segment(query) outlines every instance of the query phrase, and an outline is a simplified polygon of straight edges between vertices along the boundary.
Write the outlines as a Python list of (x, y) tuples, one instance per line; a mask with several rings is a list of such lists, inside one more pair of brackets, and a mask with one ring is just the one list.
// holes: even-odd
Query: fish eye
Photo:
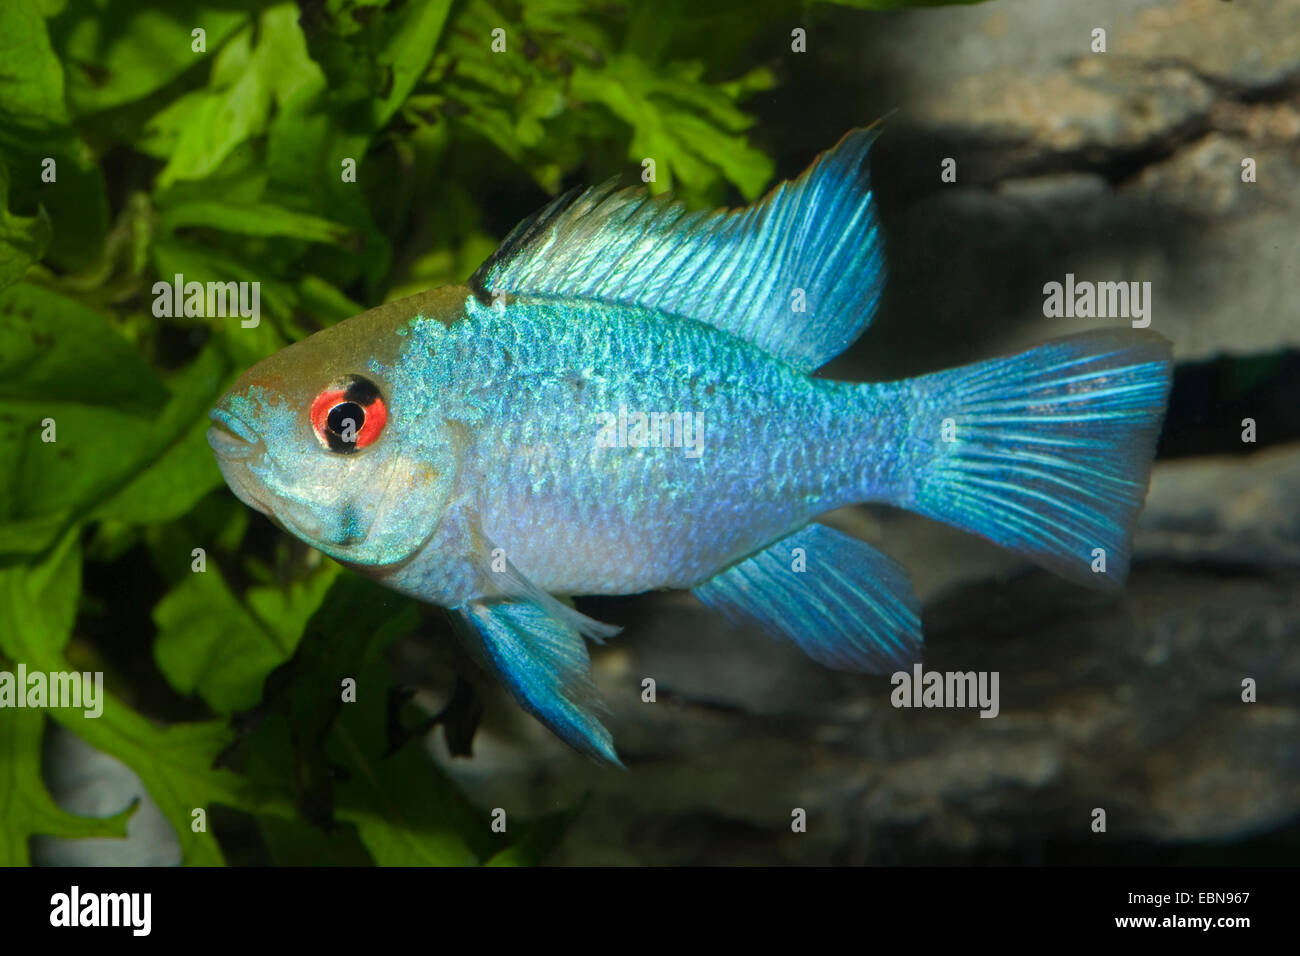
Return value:
[(312, 403), (310, 417), (315, 434), (323, 446), (334, 452), (349, 454), (373, 444), (379, 437), (387, 421), (387, 409), (377, 386), (369, 380), (353, 374), (333, 382), (320, 393)]

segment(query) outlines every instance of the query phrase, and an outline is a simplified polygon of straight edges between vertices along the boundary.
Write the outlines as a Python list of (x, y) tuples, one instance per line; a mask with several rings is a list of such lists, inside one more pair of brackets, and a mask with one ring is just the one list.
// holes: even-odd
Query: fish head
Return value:
[(341, 322), (279, 351), (247, 370), (211, 411), (207, 438), (226, 482), (238, 498), (297, 537), (338, 560), (362, 566), (384, 566), (399, 563), (419, 551), (436, 528), (451, 489), (457, 457), (450, 441), (440, 439), (436, 413), (419, 375), (401, 374), (413, 312), (396, 302)]

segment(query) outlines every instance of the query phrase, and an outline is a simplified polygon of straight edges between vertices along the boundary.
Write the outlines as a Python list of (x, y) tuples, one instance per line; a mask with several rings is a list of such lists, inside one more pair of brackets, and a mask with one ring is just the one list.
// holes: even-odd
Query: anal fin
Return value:
[(751, 620), (770, 634), (791, 640), (817, 662), (835, 669), (886, 674), (919, 661), (922, 641), (918, 603), (906, 572), (897, 562), (861, 541), (824, 526), (813, 523), (726, 570), (693, 590), (704, 603), (734, 618)]

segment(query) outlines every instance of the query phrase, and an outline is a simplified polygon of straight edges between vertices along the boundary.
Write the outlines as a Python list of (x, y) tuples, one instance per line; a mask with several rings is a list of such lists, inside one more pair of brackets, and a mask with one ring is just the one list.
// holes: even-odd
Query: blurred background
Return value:
[[(97, 721), (70, 710), (0, 710), (0, 863), (643, 864), (1295, 863), (1300, 857), (1300, 209), (1300, 5), (1282, 0), (1014, 0), (912, 9), (902, 0), (851, 3), (319, 0), (274, 5), (228, 0), (14, 0), (0, 15), (0, 430), (15, 453), (0, 469), (0, 670), (103, 670), (109, 698)], [(827, 519), (902, 560), (923, 599), (927, 670), (1000, 672), (1001, 714), (892, 708), (888, 679), (829, 673), (790, 648), (725, 623), (684, 592), (579, 601), (580, 609), (625, 630), (591, 656), (626, 773), (601, 769), (569, 751), (460, 658), (441, 615), (364, 582), (274, 529), (227, 492), (203, 437), (208, 406), (240, 370), (287, 343), (385, 300), (466, 278), (512, 226), (560, 190), (656, 164), (656, 183), (698, 206), (739, 205), (799, 171), (846, 131), (888, 115), (872, 161), (891, 276), (877, 321), (823, 376), (883, 380), (944, 368), (1108, 323), (1043, 316), (1043, 284), (1065, 279), (1151, 282), (1151, 328), (1173, 341), (1179, 368), (1127, 590), (1116, 596), (1084, 591), (953, 529), (887, 509), (851, 508)], [(154, 315), (153, 283), (179, 273), (188, 280), (260, 282), (262, 320)], [(344, 677), (357, 679), (357, 703), (339, 703)], [(791, 832), (793, 809), (807, 811), (807, 832)], [(511, 820), (505, 834), (489, 826), (497, 807)], [(1092, 831), (1094, 807), (1107, 810), (1106, 833)]]

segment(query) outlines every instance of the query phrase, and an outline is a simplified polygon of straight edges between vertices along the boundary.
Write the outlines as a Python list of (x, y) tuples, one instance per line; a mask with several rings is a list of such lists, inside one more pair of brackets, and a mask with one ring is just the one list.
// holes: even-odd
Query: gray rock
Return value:
[[(885, 377), (958, 363), (996, 351), (1025, 348), (1051, 337), (1124, 321), (1044, 318), (1043, 285), (1072, 273), (1081, 279), (1152, 282), (1153, 328), (1171, 340), (1182, 362), (1300, 346), (1295, 303), (1300, 300), (1300, 161), (1300, 6), (1288, 0), (1233, 5), (1218, 0), (1107, 0), (1086, 4), (1044, 0), (1001, 0), (995, 3), (867, 17), (839, 12), (824, 25), (819, 82), (842, 86), (865, 120), (893, 111), (876, 156), (892, 279), (877, 326), (833, 372)], [(940, 161), (950, 156), (959, 163), (956, 184), (940, 182)], [(1090, 52), (1091, 30), (1107, 29), (1107, 53)], [(839, 112), (808, 136), (835, 137)], [(1257, 182), (1241, 182), (1243, 159), (1255, 160)], [(792, 164), (809, 143), (784, 146)]]
[(1249, 567), (1300, 567), (1300, 448), (1293, 445), (1267, 449), (1247, 457), (1179, 460), (1161, 463), (1155, 471), (1146, 506), (1141, 518), (1137, 549), (1139, 557), (1163, 557), (1190, 562), (1234, 564)]
[(37, 866), (178, 866), (181, 862), (180, 844), (172, 828), (135, 773), (115, 758), (92, 747), (74, 734), (56, 725), (51, 725), (46, 735), (43, 757), (45, 783), (55, 801), (66, 811), (87, 817), (102, 817), (116, 814), (138, 799), (139, 806), (127, 823), (126, 839), (104, 838), (68, 839), (40, 836), (32, 838), (32, 861)]

